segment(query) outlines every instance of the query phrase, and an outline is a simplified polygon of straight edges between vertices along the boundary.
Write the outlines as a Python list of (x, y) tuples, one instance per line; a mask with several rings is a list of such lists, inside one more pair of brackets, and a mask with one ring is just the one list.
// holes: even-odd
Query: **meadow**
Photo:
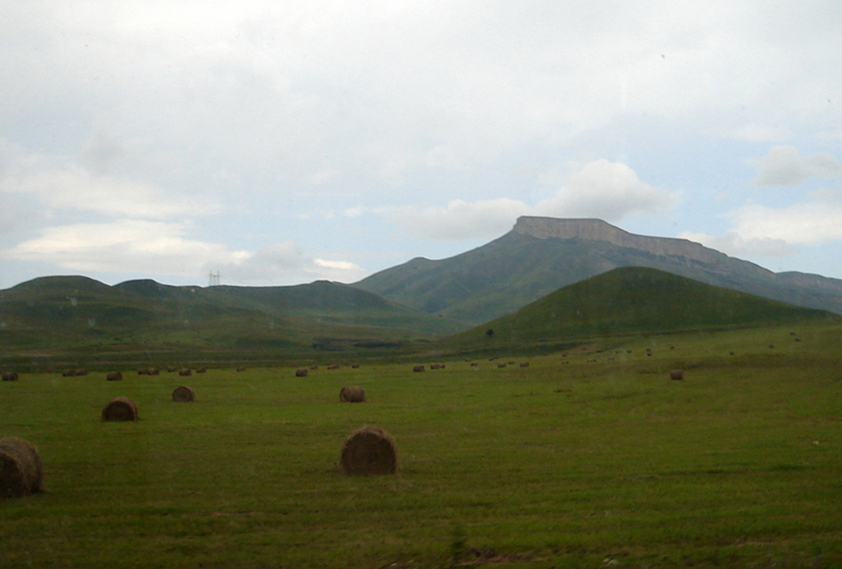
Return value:
[[(525, 357), (517, 352), (479, 359), (422, 357), (327, 370), (328, 357), (305, 378), (295, 378), (295, 367), (211, 368), (206, 374), (142, 376), (123, 368), (123, 381), (107, 382), (103, 370), (79, 378), (55, 373), (23, 373), (18, 381), (0, 384), (0, 436), (21, 436), (37, 446), (45, 466), (45, 493), (0, 502), (0, 567), (275, 568), (279, 567), (418, 568), (488, 565), (510, 567), (833, 567), (842, 565), (842, 328), (816, 323), (797, 326), (594, 340), (564, 354)], [(365, 478), (342, 476), (337, 463), (343, 438), (365, 423), (384, 427), (396, 440), (399, 465), (396, 475)], [(100, 411), (115, 396), (128, 396), (138, 404), (140, 420), (128, 423), (101, 422)], [(355, 384), (365, 388), (367, 403), (339, 403), (339, 389)], [(197, 395), (193, 403), (173, 403), (172, 389), (189, 384)], [(413, 374), (412, 365), (444, 362), (446, 368)], [(670, 369), (685, 369), (683, 381), (669, 380)]]

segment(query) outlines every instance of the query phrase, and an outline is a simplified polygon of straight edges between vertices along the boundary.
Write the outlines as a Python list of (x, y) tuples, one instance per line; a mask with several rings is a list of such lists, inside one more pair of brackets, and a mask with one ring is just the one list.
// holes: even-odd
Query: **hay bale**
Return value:
[(528, 368), (530, 364), (528, 363), (530, 362), (522, 362), (518, 365), (522, 368)]
[(16, 381), (20, 378), (19, 377), (17, 372), (4, 372), (2, 375), (2, 381)]
[(147, 369), (147, 375), (159, 375), (160, 373), (159, 369), (154, 367), (150, 367), (148, 368)]
[(146, 368), (141, 368), (137, 370), (137, 374), (140, 375), (147, 375), (148, 373), (148, 369)]
[(196, 370), (197, 375), (198, 374), (202, 374), (207, 372), (206, 368), (202, 367), (201, 367)]
[(179, 376), (184, 376), (184, 377), (193, 375), (191, 369), (187, 368), (183, 368), (178, 371)]
[(338, 364), (330, 364), (332, 365), (328, 365), (327, 368), (329, 370), (335, 370), (340, 368), (340, 365)]
[(75, 375), (78, 376), (84, 376), (88, 375), (89, 371), (86, 369), (84, 368), (80, 368), (82, 369), (76, 369), (75, 371)]
[(64, 377), (70, 377), (75, 376), (75, 370), (73, 369), (67, 369), (63, 370), (62, 375)]
[(123, 379), (121, 372), (117, 371), (113, 371), (115, 372), (109, 372), (106, 377), (107, 381), (119, 381)]
[(119, 397), (112, 399), (102, 410), (102, 421), (135, 421), (138, 417), (138, 412), (136, 404), (131, 400), (125, 397)]
[(346, 386), (341, 389), (339, 397), (340, 402), (364, 402), (366, 401), (364, 389), (358, 386), (352, 386), (350, 387)]
[(35, 447), (25, 440), (15, 437), (0, 438), (0, 498), (14, 498), (41, 491), (43, 478), (43, 466)]
[(174, 366), (170, 365), (166, 365), (165, 368), (167, 372), (171, 373), (175, 372), (177, 368)]
[(670, 379), (673, 380), (683, 380), (684, 376), (684, 370), (678, 369), (676, 370), (672, 370), (670, 373)]
[(374, 426), (363, 426), (347, 437), (342, 446), (340, 460), (341, 469), (344, 474), (350, 476), (366, 476), (386, 474), (395, 474), (397, 467), (397, 459), (395, 443), (393, 438), (381, 428)]
[(417, 365), (413, 367), (412, 371), (415, 372), (423, 372), (425, 371), (425, 367), (422, 365)]
[(176, 388), (172, 393), (172, 400), (175, 402), (191, 402), (195, 400), (195, 393), (190, 387), (182, 385)]
[(246, 367), (244, 366), (238, 366), (236, 369), (237, 372), (242, 372), (246, 371)]
[(298, 368), (300, 369), (296, 369), (295, 374), (296, 377), (307, 377), (309, 371), (305, 368)]

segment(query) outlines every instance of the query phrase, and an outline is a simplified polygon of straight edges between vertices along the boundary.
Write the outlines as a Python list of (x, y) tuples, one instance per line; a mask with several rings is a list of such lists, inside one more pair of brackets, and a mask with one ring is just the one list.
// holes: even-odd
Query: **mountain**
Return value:
[(246, 350), (298, 350), (314, 348), (332, 349), (350, 345), (372, 346), (393, 345), (413, 339), (446, 335), (464, 329), (461, 324), (404, 307), (376, 295), (344, 284), (321, 281), (293, 287), (226, 287), (168, 286), (149, 280), (128, 281), (112, 287), (86, 276), (38, 278), (0, 292), (0, 345), (10, 349), (62, 346), (88, 347), (109, 345), (117, 348), (135, 346), (187, 346), (236, 348)]
[(711, 285), (655, 269), (636, 267), (623, 267), (583, 280), (554, 292), (514, 312), (448, 339), (448, 345), (462, 347), (482, 347), (544, 343), (561, 343), (590, 338), (602, 338), (635, 334), (658, 334), (691, 331), (761, 326), (810, 321), (841, 322), (842, 317), (827, 311), (800, 307), (733, 290)]
[(483, 246), (453, 257), (436, 261), (419, 258), (372, 275), (354, 284), (357, 288), (374, 293), (406, 306), (473, 325), (478, 325), (513, 311), (565, 286), (619, 267), (646, 267), (658, 269), (713, 285), (749, 293), (800, 306), (823, 309), (842, 314), (842, 280), (798, 273), (774, 273), (752, 263), (731, 257), (688, 240), (634, 235), (598, 219), (559, 219), (539, 217), (521, 217), (510, 232)]

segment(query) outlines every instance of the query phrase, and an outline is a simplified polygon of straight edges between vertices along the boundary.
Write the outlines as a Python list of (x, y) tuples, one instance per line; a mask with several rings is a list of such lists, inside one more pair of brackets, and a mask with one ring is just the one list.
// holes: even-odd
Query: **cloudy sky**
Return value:
[(637, 234), (691, 239), (776, 271), (798, 270), (842, 279), (842, 2), (802, 0), (505, 1), (164, 1), (0, 1), (0, 289), (42, 275), (84, 274), (112, 284), (139, 277), (171, 284), (208, 284), (208, 272), (219, 272), (222, 284), (287, 285), (322, 279), (350, 282), (416, 257), (445, 258), (487, 243), (509, 231), (518, 216), (597, 217)]

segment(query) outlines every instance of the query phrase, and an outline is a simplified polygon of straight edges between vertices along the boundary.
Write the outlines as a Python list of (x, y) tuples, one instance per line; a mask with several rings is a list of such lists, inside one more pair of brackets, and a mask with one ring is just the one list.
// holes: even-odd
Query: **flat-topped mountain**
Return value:
[(539, 217), (521, 217), (510, 232), (483, 246), (453, 257), (436, 261), (419, 258), (375, 274), (353, 285), (410, 307), (477, 325), (511, 312), (560, 288), (619, 267), (646, 267), (658, 269), (714, 285), (745, 292), (801, 306), (824, 309), (842, 314), (842, 280), (798, 273), (774, 273), (755, 264), (732, 257), (688, 240), (634, 235), (598, 219), (559, 219)]

